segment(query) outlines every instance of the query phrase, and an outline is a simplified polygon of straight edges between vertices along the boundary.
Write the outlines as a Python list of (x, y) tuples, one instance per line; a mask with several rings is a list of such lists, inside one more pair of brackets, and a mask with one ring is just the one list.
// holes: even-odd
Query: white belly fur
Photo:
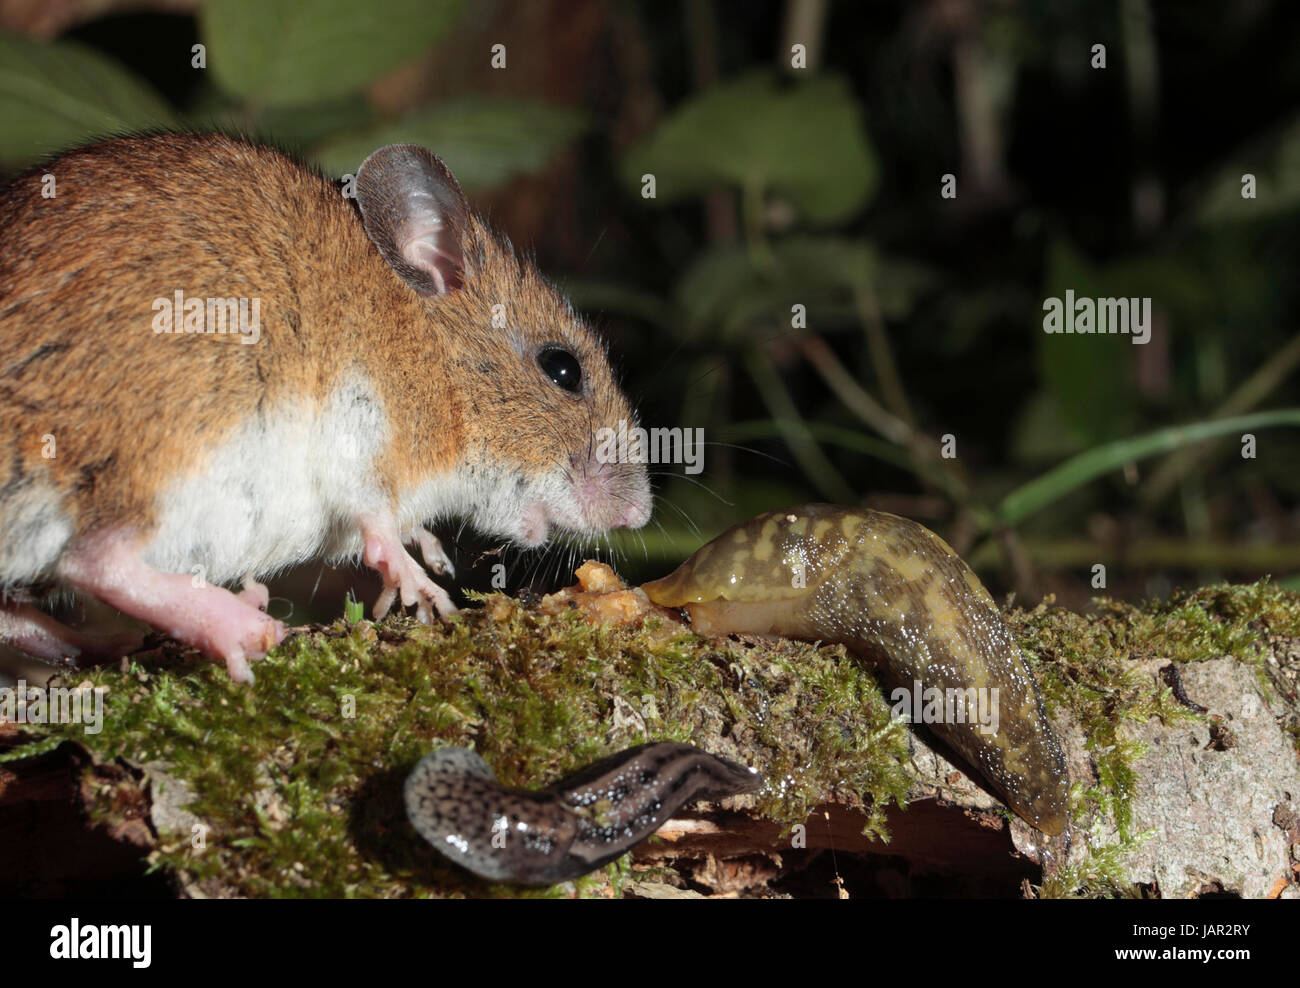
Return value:
[(159, 498), (159, 527), (143, 552), (145, 562), (167, 572), (197, 572), (211, 583), (230, 583), (248, 576), (261, 577), (320, 556), (339, 558), (360, 554), (361, 538), (354, 519), (359, 512), (384, 509), (388, 501), (375, 482), (373, 460), (388, 438), (388, 423), (381, 403), (368, 381), (356, 378), (339, 387), (320, 408), (283, 406), (250, 421), (207, 457), (201, 470), (172, 484)]

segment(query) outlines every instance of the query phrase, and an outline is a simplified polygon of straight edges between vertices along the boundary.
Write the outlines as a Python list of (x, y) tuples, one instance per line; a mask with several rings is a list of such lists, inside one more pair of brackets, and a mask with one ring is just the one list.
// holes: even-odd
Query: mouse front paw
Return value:
[(454, 566), (437, 538), (425, 528), (421, 527), (417, 533), (417, 537), (425, 563), (437, 576), (454, 577), (455, 573)]
[[(367, 566), (377, 571), (384, 580), (384, 588), (376, 602), (373, 612), (374, 619), (379, 620), (386, 616), (394, 602), (399, 599), (403, 607), (415, 606), (417, 619), (424, 623), (431, 623), (435, 614), (447, 618), (458, 611), (445, 590), (433, 581), (402, 544), (395, 522), (390, 518), (368, 516), (360, 522), (364, 541), (363, 560)], [(427, 561), (440, 570), (450, 571), (451, 564), (432, 535), (421, 529), (421, 546)]]

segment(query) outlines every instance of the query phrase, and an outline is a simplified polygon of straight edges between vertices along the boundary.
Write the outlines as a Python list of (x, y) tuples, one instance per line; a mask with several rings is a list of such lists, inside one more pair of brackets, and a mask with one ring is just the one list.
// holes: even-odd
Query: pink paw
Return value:
[(59, 664), (81, 665), (79, 660), (100, 661), (115, 659), (139, 648), (145, 635), (135, 632), (97, 633), (83, 629), (73, 630), (32, 606), (15, 601), (0, 601), (0, 641), (39, 659)]
[[(392, 518), (369, 516), (360, 520), (364, 541), (363, 561), (378, 572), (384, 580), (384, 588), (377, 601), (373, 612), (375, 619), (382, 619), (399, 597), (403, 607), (415, 606), (417, 619), (424, 623), (431, 623), (435, 612), (443, 618), (457, 613), (457, 609), (445, 590), (434, 582), (403, 546)], [(420, 542), (427, 561), (438, 569), (450, 571), (451, 563), (433, 536), (421, 529)]]
[(434, 573), (441, 576), (454, 577), (455, 572), (453, 564), (443, 549), (439, 540), (425, 528), (421, 527), (418, 531), (417, 537), (425, 563)]
[(286, 636), (286, 630), (283, 624), (255, 608), (240, 596), (227, 593), (226, 598), (211, 597), (201, 603), (192, 616), (199, 631), (188, 635), (174, 633), (175, 637), (186, 640), (225, 665), (232, 680), (241, 683), (253, 683), (255, 678), (248, 661), (260, 659)]
[(160, 572), (142, 561), (133, 534), (119, 529), (94, 535), (64, 555), (59, 568), (63, 579), (128, 615), (144, 621), (176, 639), (198, 649), (225, 665), (233, 681), (248, 683), (254, 679), (248, 660), (261, 658), (286, 636), (284, 624), (269, 617), (258, 608), (266, 603), (266, 588), (249, 580), (240, 596), (184, 574)]
[(268, 609), (269, 601), (269, 589), (264, 585), (248, 575), (243, 582), (243, 590), (236, 595), (241, 600), (253, 607), (264, 612)]

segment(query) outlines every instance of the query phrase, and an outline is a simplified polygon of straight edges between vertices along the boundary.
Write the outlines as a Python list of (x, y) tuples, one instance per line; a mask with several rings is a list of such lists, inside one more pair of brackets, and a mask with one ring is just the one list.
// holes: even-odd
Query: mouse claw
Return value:
[(425, 563), (438, 576), (454, 577), (455, 573), (454, 567), (450, 559), (442, 547), (439, 539), (426, 529), (422, 527), (417, 531), (417, 537)]
[(396, 597), (397, 589), (395, 585), (393, 586), (386, 586), (377, 599), (372, 612), (373, 616), (375, 620), (382, 620), (388, 613)]
[(259, 582), (250, 575), (244, 577), (242, 591), (235, 595), (240, 599), (261, 611), (266, 612), (269, 604), (269, 591), (265, 584)]
[[(403, 607), (415, 606), (417, 619), (427, 624), (432, 622), (435, 614), (448, 618), (458, 612), (448, 593), (431, 579), (417, 560), (403, 547), (393, 520), (367, 516), (360, 521), (364, 541), (363, 558), (365, 564), (379, 572), (384, 581), (384, 588), (376, 602), (373, 613), (376, 619), (383, 619), (398, 598)], [(419, 539), (426, 560), (435, 566), (444, 565), (449, 571), (451, 565), (437, 540), (421, 528)]]
[(241, 652), (226, 655), (225, 662), (228, 674), (233, 682), (248, 685), (252, 685), (255, 681), (255, 677), (245, 655)]
[(426, 624), (431, 624), (436, 614), (445, 617), (449, 617), (457, 613), (458, 609), (445, 589), (426, 577), (427, 584), (420, 588), (421, 598), (417, 606), (417, 619)]

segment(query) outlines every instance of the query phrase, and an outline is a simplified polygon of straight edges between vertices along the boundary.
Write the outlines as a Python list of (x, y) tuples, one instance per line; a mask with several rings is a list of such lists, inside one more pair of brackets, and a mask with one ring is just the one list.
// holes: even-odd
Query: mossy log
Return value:
[[(255, 687), (234, 687), (218, 669), (169, 644), (117, 667), (62, 678), (106, 690), (101, 731), (88, 733), (85, 724), (0, 724), (0, 891), (29, 895), (92, 893), (210, 896), (414, 896), (543, 894), (597, 896), (1300, 896), (1300, 597), (1264, 583), (1203, 589), (1141, 608), (1103, 601), (1086, 617), (1046, 604), (1006, 612), (1044, 693), (1072, 772), (1070, 829), (1048, 840), (1015, 816), (922, 733), (893, 717), (869, 670), (841, 648), (749, 639), (704, 640), (656, 618), (637, 628), (614, 628), (493, 596), (451, 623), (424, 627), (406, 619), (301, 628), (258, 667)], [(683, 812), (631, 855), (585, 878), (539, 893), (487, 885), (447, 863), (418, 837), (403, 816), (400, 784), (418, 758), (440, 744), (475, 746), (506, 785), (539, 788), (610, 752), (649, 740), (681, 740), (759, 768), (770, 782), (765, 792)]]

